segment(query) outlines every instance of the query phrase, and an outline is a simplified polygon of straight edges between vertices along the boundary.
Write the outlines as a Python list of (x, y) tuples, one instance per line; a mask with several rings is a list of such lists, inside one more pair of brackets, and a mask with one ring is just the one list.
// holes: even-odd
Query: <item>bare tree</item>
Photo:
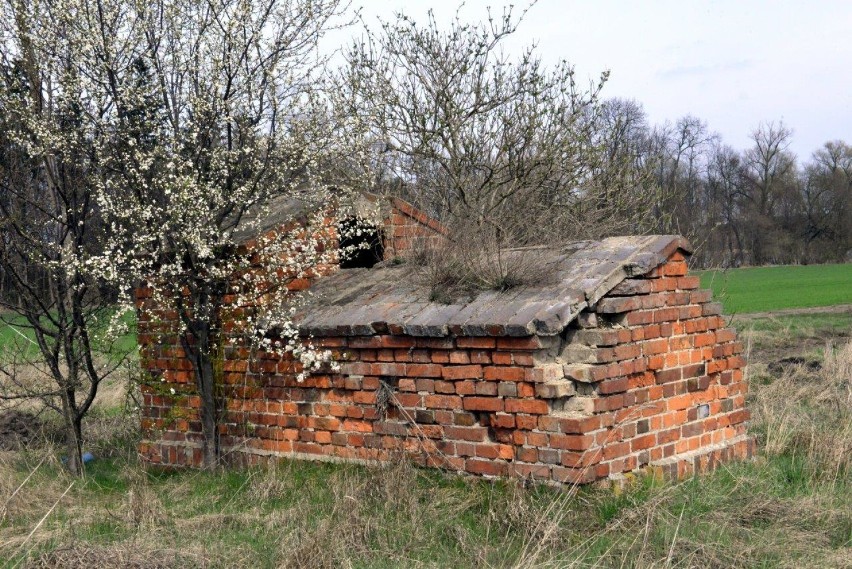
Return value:
[[(640, 112), (621, 114), (613, 105), (601, 105), (598, 97), (609, 73), (586, 85), (578, 82), (573, 69), (565, 60), (550, 69), (542, 64), (534, 45), (513, 59), (503, 52), (505, 43), (525, 17), (506, 8), (499, 16), (490, 12), (481, 24), (465, 24), (457, 18), (444, 30), (432, 16), (422, 25), (400, 14), (348, 49), (348, 67), (337, 78), (339, 108), (350, 109), (363, 121), (356, 133), (368, 137), (374, 151), (364, 169), (382, 173), (373, 178), (400, 192), (443, 220), (450, 229), (450, 247), (466, 259), (468, 277), (483, 287), (509, 287), (518, 274), (538, 275), (537, 270), (515, 269), (502, 251), (511, 247), (556, 246), (567, 241), (642, 230), (655, 189), (633, 146), (638, 126), (622, 122), (637, 120)], [(453, 256), (443, 253), (436, 258), (445, 261)]]
[(706, 174), (707, 217), (712, 226), (713, 238), (708, 245), (706, 253), (707, 261), (710, 265), (739, 266), (745, 262), (743, 247), (743, 220), (741, 216), (739, 197), (742, 193), (743, 176), (742, 161), (739, 153), (729, 146), (717, 143), (711, 151)]
[[(772, 218), (779, 212), (779, 207), (785, 193), (795, 184), (796, 164), (794, 155), (788, 150), (793, 132), (781, 123), (763, 123), (751, 135), (754, 145), (744, 153), (744, 184), (741, 195), (750, 222), (748, 226), (748, 239), (753, 264), (762, 264), (768, 262), (771, 258), (770, 245), (773, 241), (773, 233), (776, 228)], [(774, 242), (778, 241), (776, 232)]]
[(852, 247), (852, 178), (852, 147), (841, 141), (830, 141), (814, 153), (809, 164), (804, 169), (802, 185), (806, 219), (804, 234), (809, 246), (816, 247), (818, 251), (811, 251), (811, 258), (818, 260), (827, 259), (842, 259), (844, 254)]
[[(132, 89), (109, 86), (111, 100), (157, 101), (159, 109), (144, 116), (142, 133), (155, 133), (156, 147), (138, 159), (138, 150), (146, 141), (126, 136), (108, 162), (117, 174), (110, 193), (117, 197), (104, 203), (105, 214), (121, 228), (113, 243), (111, 261), (126, 255), (126, 243), (133, 243), (135, 251), (146, 253), (130, 273), (149, 280), (158, 301), (179, 315), (181, 345), (192, 366), (200, 399), (204, 466), (214, 468), (220, 460), (219, 425), (223, 406), (216, 390), (222, 379), (220, 361), (228, 340), (221, 326), (221, 311), (227, 294), (233, 306), (263, 307), (250, 318), (246, 333), (260, 338), (264, 329), (276, 326), (290, 331), (290, 341), (282, 346), (299, 354), (306, 369), (317, 362), (310, 351), (301, 352), (285, 308), (286, 279), (302, 276), (331, 253), (310, 224), (320, 225), (334, 194), (319, 169), (327, 157), (330, 124), (324, 117), (317, 75), (325, 60), (317, 51), (317, 43), (346, 8), (339, 0), (310, 0), (254, 2), (250, 0), (222, 0), (200, 4), (191, 0), (160, 0), (133, 8), (141, 39), (140, 55), (151, 75)], [(247, 254), (238, 245), (234, 234), (250, 232), (279, 203), (298, 203), (298, 213), (309, 216), (307, 231), (280, 232)], [(250, 270), (261, 263), (265, 271)]]
[[(613, 209), (611, 214), (604, 212), (600, 219), (605, 225), (597, 229), (586, 229), (588, 236), (599, 236), (605, 233), (638, 232), (654, 227), (659, 221), (661, 213), (657, 211), (656, 220), (652, 218), (652, 205), (660, 201), (660, 186), (656, 174), (661, 157), (649, 151), (652, 146), (651, 138), (652, 134), (643, 107), (635, 100), (609, 99), (601, 103), (593, 128), (593, 145), (599, 151), (589, 154), (590, 174), (585, 182), (593, 189), (584, 191), (584, 202), (594, 202), (603, 197)], [(594, 220), (590, 225), (595, 226)]]
[(72, 37), (62, 29), (68, 15), (42, 30), (44, 20), (57, 17), (53, 6), (9, 1), (2, 5), (3, 23), (0, 33), (0, 240), (0, 270), (8, 287), (0, 299), (0, 319), (20, 332), (20, 343), (9, 345), (0, 358), (0, 399), (13, 400), (36, 398), (59, 413), (64, 422), (69, 469), (76, 474), (82, 473), (83, 420), (93, 404), (101, 382), (115, 372), (125, 355), (111, 350), (115, 336), (107, 329), (116, 312), (108, 306), (110, 291), (87, 267), (102, 251), (104, 230), (94, 198), (100, 180), (89, 133), (83, 128), (87, 112), (99, 113), (104, 110), (77, 105), (81, 93)]
[(681, 233), (694, 240), (702, 234), (707, 222), (703, 215), (702, 190), (708, 152), (718, 137), (709, 131), (708, 125), (699, 118), (688, 115), (678, 119), (674, 124), (666, 123), (653, 129), (649, 151), (654, 158), (657, 168), (657, 178), (660, 190), (655, 212), (658, 222), (657, 231), (664, 233)]

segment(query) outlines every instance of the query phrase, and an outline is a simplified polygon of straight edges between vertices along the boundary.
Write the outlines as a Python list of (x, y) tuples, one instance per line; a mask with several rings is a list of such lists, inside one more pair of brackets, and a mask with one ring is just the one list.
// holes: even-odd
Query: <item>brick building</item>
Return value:
[[(554, 271), (545, 282), (518, 287), (505, 292), (487, 291), (449, 304), (432, 301), (405, 263), (382, 263), (372, 268), (343, 268), (310, 283), (313, 301), (297, 315), (300, 331), (318, 347), (331, 349), (341, 368), (297, 381), (299, 365), (290, 359), (233, 346), (224, 350), (221, 396), (226, 413), (220, 427), (222, 446), (231, 460), (252, 464), (273, 456), (336, 460), (384, 460), (403, 452), (420, 464), (486, 476), (519, 476), (557, 483), (593, 482), (649, 467), (671, 478), (709, 469), (723, 461), (752, 456), (753, 442), (747, 433), (742, 347), (721, 316), (721, 307), (687, 270), (688, 242), (677, 236), (646, 236), (577, 243), (547, 258)], [(143, 364), (150, 378), (144, 392), (142, 457), (153, 465), (178, 466), (199, 465), (201, 435), (191, 370), (161, 313), (142, 288), (138, 297)], [(387, 260), (405, 253), (415, 238), (440, 238), (443, 228), (404, 202), (397, 200), (382, 204), (380, 255)]]

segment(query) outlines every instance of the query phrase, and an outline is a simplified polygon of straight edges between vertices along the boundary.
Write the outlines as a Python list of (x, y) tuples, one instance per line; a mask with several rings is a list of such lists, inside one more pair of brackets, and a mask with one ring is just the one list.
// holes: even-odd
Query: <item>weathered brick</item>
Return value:
[(457, 396), (443, 395), (425, 395), (423, 398), (424, 403), (427, 408), (448, 409), (458, 409), (462, 407), (462, 398)]
[(515, 459), (519, 461), (524, 462), (533, 463), (538, 462), (538, 449), (531, 447), (517, 447), (515, 450)]
[(656, 444), (657, 440), (656, 434), (649, 434), (637, 437), (631, 440), (630, 445), (631, 451), (634, 452), (650, 448)]
[(468, 352), (456, 350), (449, 353), (449, 363), (454, 364), (467, 364), (471, 363), (470, 358)]
[(426, 364), (420, 363), (416, 364), (412, 363), (405, 366), (405, 372), (408, 377), (441, 377), (441, 366), (437, 364)]
[(609, 294), (615, 296), (628, 296), (640, 294), (647, 294), (653, 291), (652, 281), (645, 279), (625, 279), (611, 290)]
[(600, 428), (601, 424), (601, 417), (597, 415), (593, 416), (559, 417), (560, 431), (567, 434), (579, 434), (591, 432)]
[(576, 392), (574, 385), (571, 381), (564, 381), (556, 382), (539, 383), (535, 384), (535, 392), (536, 396), (545, 399), (556, 399), (574, 395)]
[(605, 314), (622, 313), (639, 309), (643, 306), (641, 298), (632, 296), (626, 297), (607, 297), (601, 299), (595, 307), (596, 312)]
[(613, 348), (613, 361), (621, 361), (638, 357), (642, 354), (641, 347), (637, 344), (631, 344), (627, 345), (620, 345)]
[(623, 392), (628, 389), (628, 381), (627, 377), (618, 377), (603, 381), (598, 384), (598, 392), (604, 395)]
[(381, 376), (401, 377), (406, 375), (406, 364), (398, 363), (372, 363), (371, 368), (370, 375)]
[[(441, 338), (411, 338), (377, 322), (375, 335), (317, 338), (316, 345), (333, 350), (345, 373), (316, 373), (300, 383), (294, 377), (300, 367), (293, 359), (262, 352), (253, 356), (245, 346), (227, 346), (223, 383), (231, 423), (223, 426), (223, 442), (228, 448), (241, 443), (248, 454), (258, 450), (277, 453), (303, 452), (349, 459), (385, 459), (393, 452), (411, 452), (417, 463), (496, 476), (503, 472), (559, 481), (583, 481), (624, 472), (670, 457), (675, 473), (708, 467), (708, 458), (678, 462), (678, 454), (719, 443), (721, 450), (712, 457), (745, 456), (750, 445), (726, 448), (724, 443), (744, 434), (747, 418), (740, 342), (720, 317), (708, 291), (697, 290), (698, 280), (685, 274), (685, 256), (679, 252), (645, 278), (626, 278), (597, 303), (600, 315), (586, 309), (561, 337), (501, 338), (502, 326), (489, 327), (488, 337), (452, 336)], [(170, 449), (146, 442), (162, 465), (201, 463), (200, 450), (180, 446), (200, 439), (199, 403), (179, 402), (195, 415), (165, 422), (176, 400), (143, 389), (143, 426), (147, 433), (160, 427)], [(142, 365), (158, 367), (167, 384), (188, 393), (192, 390), (191, 366), (175, 341), (142, 349)], [(395, 389), (393, 404), (376, 406), (377, 390), (383, 381)], [(140, 318), (140, 341), (155, 342), (159, 336), (146, 319)], [(571, 347), (564, 353), (555, 355), (559, 340)], [(699, 412), (706, 403), (709, 416)], [(249, 454), (248, 463), (260, 458)]]
[(505, 399), (505, 410), (510, 413), (541, 414), (547, 413), (549, 409), (547, 404), (544, 400), (528, 399), (511, 399)]
[(419, 392), (434, 392), (435, 388), (435, 380), (431, 379), (423, 378), (419, 378), (415, 380), (415, 390)]
[(664, 276), (682, 276), (687, 274), (688, 268), (684, 261), (671, 261), (666, 263), (660, 267), (660, 273)]
[(704, 363), (700, 363), (686, 366), (682, 369), (682, 376), (684, 379), (698, 377), (704, 375), (706, 367)]
[(562, 350), (562, 356), (567, 362), (574, 363), (598, 363), (611, 361), (614, 354), (612, 348), (602, 348), (592, 347), (582, 344), (569, 344)]
[(623, 408), (625, 405), (624, 393), (620, 393), (601, 397), (593, 398), (593, 407), (595, 412), (611, 411)]
[(483, 368), (484, 370), (482, 377), (487, 380), (492, 381), (522, 381), (526, 378), (527, 372), (525, 368), (512, 366), (491, 366)]
[(560, 380), (564, 377), (563, 367), (562, 364), (555, 362), (538, 364), (533, 368), (527, 371), (525, 375), (528, 380), (534, 382), (552, 382)]
[(471, 397), (469, 396), (462, 399), (463, 407), (465, 410), (494, 412), (503, 411), (504, 407), (503, 400), (495, 397)]
[(496, 347), (496, 339), (487, 337), (459, 337), (456, 341), (456, 345), (460, 348), (491, 349)]
[(595, 397), (574, 396), (566, 401), (564, 405), (564, 411), (570, 413), (590, 414), (596, 412), (596, 404), (597, 398)]
[(465, 470), (468, 472), (485, 476), (506, 476), (508, 472), (508, 467), (507, 463), (478, 459), (470, 459), (465, 462)]
[(694, 400), (692, 394), (684, 394), (668, 398), (667, 403), (667, 408), (671, 411), (678, 411), (683, 410), (691, 406)]
[(658, 371), (656, 374), (656, 380), (658, 384), (668, 383), (681, 380), (683, 376), (682, 375), (683, 372), (681, 368), (677, 368), (673, 369), (669, 369)]
[(461, 365), (459, 366), (445, 366), (442, 370), (442, 378), (453, 380), (457, 379), (480, 378), (483, 376), (483, 369), (481, 365)]
[(597, 316), (594, 312), (584, 311), (577, 316), (576, 323), (582, 328), (596, 328), (598, 325), (598, 320)]
[(502, 350), (537, 350), (545, 347), (541, 338), (537, 336), (515, 338), (509, 337), (501, 337), (497, 338), (497, 349)]
[(490, 423), (492, 427), (503, 428), (510, 429), (515, 427), (515, 415), (498, 412), (490, 416)]
[(445, 436), (449, 439), (476, 442), (481, 442), (487, 439), (487, 429), (479, 426), (447, 426), (444, 430)]
[(516, 425), (518, 429), (532, 430), (537, 428), (537, 416), (533, 415), (521, 414), (515, 415)]
[(628, 326), (640, 326), (653, 323), (654, 321), (655, 310), (650, 309), (648, 310), (634, 310), (624, 315), (623, 322)]
[(550, 435), (550, 446), (555, 449), (574, 450), (582, 451), (591, 447), (595, 439), (594, 435), (582, 434), (555, 434)]
[(630, 452), (630, 442), (620, 442), (618, 443), (612, 443), (603, 447), (603, 453), (602, 455), (604, 460), (610, 460), (625, 456)]
[(592, 374), (593, 366), (586, 364), (567, 363), (563, 365), (563, 373), (565, 377), (578, 381), (588, 383), (593, 381)]
[(601, 329), (581, 329), (568, 334), (568, 339), (571, 343), (575, 343), (593, 346), (613, 346), (620, 343), (630, 342), (632, 336), (631, 331), (626, 329)]
[(555, 481), (572, 484), (583, 484), (591, 482), (596, 478), (596, 472), (594, 469), (586, 468), (571, 468), (556, 466), (552, 467), (552, 477)]
[(494, 382), (490, 382), (476, 381), (474, 387), (474, 391), (476, 395), (491, 396), (496, 396), (498, 393), (498, 385)]

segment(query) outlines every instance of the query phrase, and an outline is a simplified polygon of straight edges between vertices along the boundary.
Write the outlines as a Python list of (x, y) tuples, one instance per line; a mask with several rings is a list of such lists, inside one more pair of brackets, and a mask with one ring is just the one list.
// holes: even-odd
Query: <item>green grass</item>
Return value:
[(818, 307), (852, 303), (852, 264), (760, 267), (698, 272), (702, 287), (712, 289), (715, 297), (724, 303), (726, 312), (730, 314), (772, 311), (793, 308)]
[[(61, 499), (72, 480), (58, 464), (64, 450), (47, 443), (16, 454), (0, 453), (0, 567), (100, 567), (151, 566), (272, 568), (277, 567), (546, 567), (709, 568), (852, 567), (852, 402), (848, 389), (852, 367), (852, 348), (842, 348), (851, 336), (852, 313), (742, 319), (739, 324), (752, 349), (749, 403), (753, 416), (749, 431), (759, 440), (758, 460), (729, 464), (709, 475), (674, 483), (641, 476), (622, 492), (592, 487), (562, 489), (468, 478), (417, 468), (405, 462), (371, 466), (284, 461), (272, 467), (217, 472), (144, 470), (135, 458), (136, 416), (96, 413), (87, 431), (94, 439), (87, 446), (98, 458), (88, 465), (86, 475)], [(822, 368), (772, 372), (765, 364), (783, 357), (823, 350), (830, 339), (840, 361), (821, 356)], [(8, 499), (45, 456), (45, 461), (13, 499)]]
[(32, 330), (25, 326), (26, 321), (23, 317), (5, 312), (0, 319), (0, 354), (5, 351), (12, 351), (23, 354), (26, 357), (31, 357), (38, 354), (38, 348), (35, 342)]
[[(852, 401), (848, 392), (852, 347), (837, 347), (834, 363), (823, 357), (823, 368), (770, 372), (763, 364), (782, 355), (801, 355), (808, 345), (825, 346), (825, 338), (848, 336), (851, 314), (821, 314), (796, 317), (750, 319), (748, 333), (764, 335), (766, 351), (754, 342), (754, 367), (749, 396), (753, 417), (749, 430), (758, 440), (759, 456), (755, 461), (728, 464), (709, 475), (671, 483), (641, 475), (621, 492), (596, 487), (556, 488), (470, 478), (415, 467), (405, 461), (369, 466), (284, 460), (270, 468), (234, 469), (222, 472), (144, 470), (135, 458), (135, 417), (100, 417), (99, 440), (90, 447), (98, 457), (64, 498), (58, 499), (71, 482), (56, 459), (64, 450), (47, 445), (12, 456), (0, 454), (0, 566), (98, 566), (269, 567), (546, 567), (711, 568), (848, 567), (852, 554)], [(8, 497), (46, 455), (48, 459), (3, 511)], [(36, 532), (32, 531), (55, 503), (56, 507)]]
[[(135, 351), (137, 345), (136, 330), (136, 317), (134, 311), (128, 311), (120, 317), (127, 330), (123, 335), (108, 341), (106, 337), (106, 325), (114, 311), (103, 314), (99, 323), (94, 325), (91, 330), (95, 351), (107, 355), (112, 358), (122, 358)], [(0, 319), (0, 358), (4, 352), (8, 353), (13, 352), (24, 358), (38, 357), (39, 353), (34, 334), (23, 317), (7, 312)]]
[[(26, 536), (68, 482), (58, 470), (47, 468), (37, 473), (25, 490), (32, 501), (27, 509), (15, 509), (0, 527), (0, 556), (8, 554), (7, 568), (28, 558), (68, 562), (71, 551), (90, 562), (113, 568), (119, 556), (156, 565), (251, 567), (510, 567), (515, 566), (624, 567), (777, 567), (792, 561), (826, 567), (826, 560), (841, 559), (850, 548), (849, 483), (827, 487), (813, 482), (805, 458), (776, 454), (761, 462), (735, 464), (706, 477), (670, 484), (643, 478), (621, 493), (589, 487), (572, 492), (546, 487), (526, 489), (509, 482), (466, 479), (418, 469), (404, 463), (369, 467), (291, 461), (268, 470), (260, 468), (217, 474), (190, 472), (145, 475), (131, 457), (93, 462), (89, 477), (70, 491), (60, 507), (22, 552), (3, 545), (3, 538)], [(15, 471), (16, 481), (28, 474), (23, 462)]]

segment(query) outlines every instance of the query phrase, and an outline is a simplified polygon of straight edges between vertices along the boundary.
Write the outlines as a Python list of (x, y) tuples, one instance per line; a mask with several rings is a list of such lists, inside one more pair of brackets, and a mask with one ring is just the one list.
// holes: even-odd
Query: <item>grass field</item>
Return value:
[[(39, 353), (34, 334), (31, 328), (27, 326), (24, 318), (10, 313), (4, 313), (0, 319), (0, 361), (4, 356), (4, 351), (10, 350), (24, 358), (37, 357)], [(106, 324), (114, 311), (103, 314), (101, 321), (105, 326), (94, 326), (92, 330), (95, 350), (101, 354), (106, 354), (111, 357), (124, 358), (128, 354), (134, 353), (137, 345), (136, 336), (135, 315), (131, 310), (124, 314), (121, 319), (126, 327), (126, 333), (108, 342), (104, 338), (104, 332)]]
[(38, 349), (34, 341), (34, 337), (31, 331), (24, 326), (25, 320), (21, 317), (12, 315), (7, 313), (0, 319), (0, 360), (1, 362), (5, 352), (10, 350), (23, 355), (26, 357), (31, 357), (38, 354)]
[[(80, 481), (67, 475), (61, 465), (62, 451), (51, 424), (25, 450), (0, 451), (0, 567), (202, 567), (389, 568), (393, 567), (688, 568), (852, 568), (852, 312), (732, 318), (748, 350), (750, 432), (757, 438), (759, 456), (755, 461), (727, 465), (710, 475), (670, 483), (643, 476), (624, 489), (526, 486), (513, 481), (487, 481), (416, 468), (402, 459), (392, 464), (367, 466), (284, 461), (271, 467), (215, 473), (146, 471), (137, 461), (135, 450), (138, 416), (116, 402), (96, 408), (86, 427), (87, 447), (96, 457)], [(728, 287), (727, 302), (760, 311), (787, 308), (791, 294), (777, 289), (773, 303), (755, 306), (754, 283), (799, 284), (797, 280), (779, 278), (774, 268), (747, 287)], [(742, 278), (733, 270), (730, 281)]]
[(728, 314), (759, 312), (796, 308), (831, 306), (841, 304), (852, 304), (852, 264), (761, 267), (699, 272), (702, 288), (712, 288), (715, 297), (724, 303), (725, 310)]
[[(286, 461), (274, 467), (217, 473), (144, 471), (135, 460), (136, 415), (99, 410), (88, 426), (89, 446), (96, 457), (83, 480), (75, 481), (61, 470), (61, 449), (48, 439), (24, 452), (0, 452), (0, 567), (435, 567), (568, 567), (687, 568), (852, 567), (852, 341), (847, 314), (751, 319), (741, 328), (751, 351), (749, 404), (754, 416), (750, 429), (758, 440), (760, 457), (756, 461), (729, 465), (711, 475), (674, 483), (642, 478), (621, 492), (593, 487), (557, 489), (503, 481), (491, 482), (416, 468), (402, 460), (389, 465), (362, 466)], [(795, 354), (820, 366), (778, 365), (779, 358)]]

